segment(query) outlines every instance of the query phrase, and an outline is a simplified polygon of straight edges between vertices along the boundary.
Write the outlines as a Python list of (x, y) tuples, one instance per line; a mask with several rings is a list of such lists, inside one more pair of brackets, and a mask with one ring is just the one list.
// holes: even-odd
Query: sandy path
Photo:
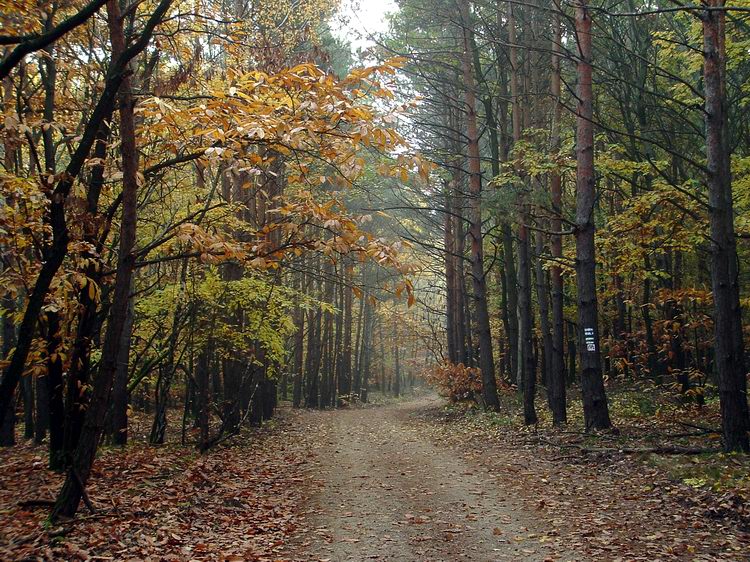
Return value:
[(320, 486), (310, 499), (306, 528), (302, 529), (294, 547), (293, 560), (336, 562), (378, 560), (413, 562), (470, 560), (486, 562), (505, 560), (571, 560), (577, 557), (555, 555), (551, 545), (540, 544), (540, 537), (545, 531), (536, 517), (504, 494), (485, 471), (421, 435), (416, 425), (408, 423), (410, 414), (434, 404), (434, 399), (426, 398), (396, 406), (328, 412), (312, 412), (305, 418), (311, 442), (321, 444), (318, 454), (311, 460), (308, 476)]

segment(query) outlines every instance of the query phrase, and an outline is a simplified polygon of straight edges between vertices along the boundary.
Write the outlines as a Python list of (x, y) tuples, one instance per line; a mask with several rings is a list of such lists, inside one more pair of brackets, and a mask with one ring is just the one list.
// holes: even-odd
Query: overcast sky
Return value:
[(386, 13), (393, 12), (397, 9), (395, 2), (391, 0), (342, 0), (342, 14), (339, 21), (334, 21), (335, 30), (339, 37), (350, 42), (354, 52), (359, 48), (363, 49), (373, 46), (373, 42), (366, 38), (374, 33), (380, 33), (387, 30)]

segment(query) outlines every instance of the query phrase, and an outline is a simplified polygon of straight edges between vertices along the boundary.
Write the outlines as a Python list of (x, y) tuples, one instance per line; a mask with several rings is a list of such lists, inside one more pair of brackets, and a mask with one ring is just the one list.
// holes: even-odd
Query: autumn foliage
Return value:
[(436, 388), (440, 394), (448, 398), (451, 402), (476, 401), (481, 396), (482, 384), (481, 372), (479, 368), (466, 366), (462, 363), (455, 364), (447, 361), (429, 368), (425, 374), (426, 380)]

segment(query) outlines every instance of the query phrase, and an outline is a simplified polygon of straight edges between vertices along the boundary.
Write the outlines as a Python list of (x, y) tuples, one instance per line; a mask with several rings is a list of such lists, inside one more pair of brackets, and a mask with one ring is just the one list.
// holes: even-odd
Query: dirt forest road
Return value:
[(309, 503), (306, 523), (290, 557), (295, 560), (340, 562), (377, 560), (397, 562), (536, 560), (581, 560), (575, 553), (561, 553), (553, 536), (548, 545), (538, 540), (550, 528), (542, 529), (540, 520), (497, 487), (485, 470), (434, 442), (410, 422), (411, 414), (436, 404), (437, 398), (423, 398), (400, 405), (330, 412), (313, 412), (308, 418), (311, 441), (322, 445), (308, 469), (308, 476), (318, 486)]

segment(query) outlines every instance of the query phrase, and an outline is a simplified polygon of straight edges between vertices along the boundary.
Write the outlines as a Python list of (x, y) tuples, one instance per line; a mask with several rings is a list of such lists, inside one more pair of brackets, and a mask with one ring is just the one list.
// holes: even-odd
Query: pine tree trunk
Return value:
[(368, 302), (365, 312), (365, 319), (364, 336), (362, 352), (363, 355), (362, 360), (362, 380), (360, 394), (361, 402), (368, 403), (370, 374), (371, 368), (372, 346), (372, 337), (374, 313), (372, 307)]
[(446, 329), (447, 339), (448, 359), (451, 363), (455, 364), (459, 362), (456, 328), (455, 324), (456, 320), (456, 275), (454, 266), (455, 262), (455, 252), (454, 241), (452, 207), (451, 201), (450, 184), (446, 185), (445, 203), (444, 224), (444, 237), (446, 293)]
[(578, 311), (579, 327), (578, 342), (581, 358), (581, 384), (583, 399), (585, 425), (587, 430), (609, 428), (611, 424), (602, 374), (599, 338), (596, 279), (594, 207), (596, 198), (594, 168), (593, 95), (592, 86), (592, 49), (591, 20), (586, 0), (579, 0), (576, 9), (576, 35), (580, 52), (577, 68), (578, 80), (577, 147), (576, 231), (576, 276), (578, 292)]
[(467, 328), (470, 324), (467, 313), (467, 300), (464, 257), (466, 240), (464, 224), (464, 215), (463, 210), (465, 199), (460, 193), (459, 172), (457, 168), (453, 179), (454, 199), (454, 226), (453, 231), (455, 235), (454, 246), (455, 250), (454, 261), (455, 281), (454, 285), (455, 315), (454, 324), (455, 328), (458, 360), (465, 365), (469, 366), (471, 362), (471, 355), (469, 339), (467, 332)]
[(342, 357), (341, 374), (338, 384), (338, 392), (339, 396), (350, 396), (352, 388), (352, 310), (353, 306), (352, 275), (352, 265), (346, 262), (344, 268), (344, 288), (343, 326)]
[(542, 361), (541, 378), (546, 387), (549, 388), (549, 374), (551, 370), (552, 356), (552, 338), (550, 328), (549, 299), (549, 283), (546, 272), (543, 267), (542, 258), (544, 251), (544, 235), (540, 232), (535, 232), (535, 275), (537, 299), (539, 307), (539, 312), (542, 349)]
[[(319, 386), (321, 359), (322, 350), (321, 345), (322, 341), (321, 337), (322, 325), (322, 310), (319, 306), (316, 310), (311, 310), (309, 316), (307, 364), (306, 373), (306, 389), (307, 391), (305, 404), (307, 408), (315, 408), (319, 407)], [(314, 281), (316, 290), (315, 294), (318, 299), (322, 299), (322, 287), (320, 261), (319, 255), (316, 262), (315, 277)]]
[[(560, 173), (556, 171), (551, 174), (550, 181), (551, 200), (553, 211), (551, 222), (552, 235), (551, 240), (551, 254), (554, 261), (550, 270), (552, 321), (552, 352), (548, 385), (549, 401), (553, 416), (553, 425), (561, 425), (567, 422), (564, 352), (564, 290), (562, 270), (559, 264), (562, 258), (562, 237), (560, 233), (562, 228), (562, 183)], [(560, 149), (561, 91), (560, 61), (561, 43), (561, 15), (555, 13), (553, 48), (551, 90), (555, 106), (553, 112), (552, 137), (552, 149), (556, 151)]]
[(518, 278), (515, 258), (513, 248), (513, 236), (510, 224), (504, 223), (502, 227), (503, 249), (505, 279), (507, 294), (508, 334), (508, 343), (509, 365), (511, 376), (511, 382), (517, 385), (519, 336), (519, 328), (517, 311), (518, 309)]
[(483, 245), (481, 197), (481, 165), (477, 124), (475, 90), (472, 62), (471, 20), (468, 0), (462, 0), (458, 3), (461, 14), (463, 37), (463, 55), (462, 62), (465, 91), (466, 119), (466, 130), (468, 142), (470, 223), (472, 284), (476, 318), (475, 323), (479, 349), (479, 364), (482, 374), (482, 395), (485, 408), (496, 411), (500, 408), (497, 392), (489, 314), (488, 310)]
[[(710, 210), (709, 214), (711, 241), (711, 282), (714, 300), (715, 368), (718, 381), (724, 446), (727, 451), (750, 451), (749, 426), (746, 373), (744, 362), (742, 319), (739, 295), (739, 271), (736, 244), (730, 163), (730, 148), (727, 139), (727, 123), (725, 81), (726, 56), (725, 51), (724, 11), (706, 10), (703, 14), (704, 62), (703, 74), (704, 80), (707, 164), (707, 178)], [(707, 5), (714, 8), (724, 6), (723, 0), (708, 0)]]
[[(509, 293), (509, 308), (515, 301), (515, 308), (510, 309), (515, 320), (516, 343), (512, 351), (515, 355), (515, 362), (513, 374), (513, 382), (521, 389), (524, 384), (524, 372), (527, 367), (530, 351), (529, 342), (524, 340), (524, 336), (521, 316), (530, 304), (530, 297), (526, 298), (522, 296), (524, 268), (522, 264), (522, 255), (521, 242), (519, 239), (518, 258), (518, 271), (515, 270), (515, 262), (509, 264), (506, 258), (506, 264), (513, 267), (513, 286), (509, 285), (515, 294)], [(518, 57), (515, 11), (516, 7), (512, 4), (508, 4), (507, 24), (508, 32), (510, 72), (510, 83), (512, 131), (512, 138), (514, 145), (521, 140), (523, 111), (522, 107), (521, 90), (519, 82), (520, 68)], [(504, 233), (504, 243), (506, 250), (512, 256), (513, 239), (511, 229), (508, 225), (508, 234)], [(518, 207), (523, 209), (523, 203)], [(525, 218), (521, 218), (522, 223)]]
[(352, 394), (356, 394), (359, 395), (359, 391), (361, 384), (361, 351), (362, 341), (363, 323), (365, 312), (366, 300), (366, 296), (362, 295), (360, 299), (360, 304), (358, 318), (356, 335), (354, 344), (353, 353), (354, 364), (353, 368), (352, 385)]
[(393, 395), (397, 397), (401, 395), (401, 374), (399, 348), (400, 342), (399, 336), (398, 321), (394, 315), (393, 338), (394, 371), (392, 389)]
[(524, 424), (531, 425), (537, 423), (538, 419), (535, 409), (536, 378), (536, 367), (533, 349), (533, 330), (531, 274), (530, 253), (530, 244), (528, 228), (525, 222), (528, 218), (528, 214), (524, 210), (521, 214), (519, 226), (519, 242), (518, 246), (519, 260), (519, 291), (518, 312), (520, 332), (521, 351), (520, 355), (521, 367), (521, 374), (520, 381), (523, 393), (524, 411)]
[[(296, 329), (293, 340), (293, 350), (294, 362), (292, 398), (292, 404), (294, 408), (298, 408), (302, 405), (303, 391), (304, 353), (304, 342), (305, 314), (298, 302), (294, 308), (295, 329)], [(302, 279), (302, 273), (298, 276), (295, 276), (295, 280), (294, 284), (296, 289), (301, 289), (303, 284)]]
[(344, 279), (344, 273), (340, 270), (337, 280), (337, 308), (335, 330), (334, 353), (335, 365), (333, 370), (334, 378), (332, 382), (331, 399), (330, 407), (335, 408), (338, 402), (338, 397), (341, 387), (341, 379), (343, 375), (343, 360), (344, 352), (343, 347), (344, 315), (346, 293), (350, 290), (345, 286)]

